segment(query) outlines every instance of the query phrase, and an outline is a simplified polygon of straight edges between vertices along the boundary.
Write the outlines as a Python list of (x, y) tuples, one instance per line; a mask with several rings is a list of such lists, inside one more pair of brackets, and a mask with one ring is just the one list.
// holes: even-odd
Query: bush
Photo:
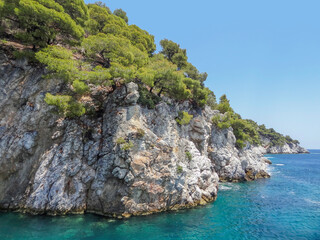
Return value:
[(215, 126), (220, 129), (226, 129), (230, 127), (231, 125), (231, 117), (229, 113), (226, 114), (222, 116), (220, 114), (213, 116), (212, 121)]
[(86, 111), (84, 107), (81, 103), (74, 101), (71, 96), (65, 95), (57, 95), (55, 96), (49, 93), (47, 93), (44, 100), (49, 105), (55, 106), (58, 108), (58, 112), (63, 115), (67, 117), (72, 117), (70, 118), (78, 117), (82, 116)]
[(188, 151), (186, 151), (185, 154), (188, 161), (191, 161), (192, 160), (192, 156), (190, 152)]
[(180, 174), (183, 172), (183, 167), (179, 165), (177, 167), (177, 173)]
[(260, 137), (258, 132), (256, 123), (250, 120), (247, 120), (241, 119), (241, 116), (232, 112), (226, 112), (222, 117), (219, 113), (219, 115), (215, 115), (212, 119), (213, 124), (220, 129), (223, 129), (231, 127), (236, 138), (236, 147), (240, 149), (241, 149), (246, 146), (246, 142), (257, 145), (260, 144)]
[(145, 134), (145, 131), (144, 130), (139, 128), (140, 129), (138, 129), (136, 134), (138, 138), (143, 138)]
[(76, 93), (81, 95), (84, 94), (89, 91), (89, 87), (83, 82), (79, 80), (75, 80), (72, 85), (74, 89), (74, 90)]
[(176, 118), (176, 122), (180, 125), (185, 125), (189, 124), (191, 120), (193, 117), (194, 116), (187, 113), (189, 112), (181, 111), (183, 112), (179, 112), (179, 115), (177, 119)]
[(225, 94), (220, 97), (220, 101), (218, 105), (217, 106), (217, 111), (218, 109), (221, 113), (225, 114), (223, 113), (229, 112), (233, 112), (233, 110), (230, 105), (230, 101), (228, 100), (226, 95)]
[(299, 144), (299, 141), (295, 140), (288, 136), (284, 136), (281, 134), (277, 132), (272, 128), (268, 129), (264, 126), (266, 125), (259, 125), (258, 127), (257, 125), (257, 130), (260, 135), (266, 138), (270, 139), (270, 146), (282, 146), (286, 143), (291, 144)]
[(140, 96), (137, 102), (143, 106), (145, 106), (150, 109), (154, 109), (156, 104), (158, 104), (160, 102), (161, 98), (154, 94), (149, 92), (146, 88), (139, 88), (139, 94)]
[(126, 143), (125, 139), (121, 137), (116, 140), (116, 144), (118, 144), (118, 145)]
[(121, 145), (121, 149), (125, 151), (130, 149), (134, 146), (132, 142), (133, 141), (130, 141)]
[(69, 105), (67, 114), (66, 115), (67, 117), (76, 118), (74, 117), (79, 117), (85, 114), (86, 112), (86, 110), (82, 103), (76, 102), (77, 101), (72, 101)]

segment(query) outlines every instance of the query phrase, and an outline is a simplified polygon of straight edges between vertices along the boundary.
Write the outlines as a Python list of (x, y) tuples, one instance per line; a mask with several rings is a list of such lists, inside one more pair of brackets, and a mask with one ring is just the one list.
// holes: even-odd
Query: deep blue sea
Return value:
[(227, 240), (246, 239), (293, 239), (320, 240), (320, 150), (312, 150), (310, 155), (266, 155), (272, 160), (273, 164), (270, 169), (272, 175), (270, 179), (247, 183), (228, 184), (221, 184), (217, 201), (204, 207), (199, 207), (194, 209), (148, 216), (131, 218), (127, 220), (115, 220), (93, 215), (56, 217), (42, 216), (32, 216), (16, 213), (0, 213), (0, 239), (96, 239), (126, 239), (130, 240), (139, 239), (217, 239)]

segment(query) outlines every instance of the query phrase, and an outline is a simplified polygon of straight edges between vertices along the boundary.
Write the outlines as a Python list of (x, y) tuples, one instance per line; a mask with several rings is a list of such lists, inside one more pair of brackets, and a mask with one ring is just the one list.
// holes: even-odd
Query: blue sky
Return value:
[(188, 0), (164, 0), (160, 1), (136, 0), (109, 0), (104, 2), (112, 9), (121, 8), (126, 11), (129, 18), (129, 24), (135, 24), (154, 35), (158, 46), (161, 39), (167, 38), (180, 44), (182, 48), (186, 48), (190, 62), (194, 64), (199, 70), (210, 74), (205, 84), (219, 97), (226, 92), (235, 111), (241, 114), (243, 118), (249, 118), (299, 140), (302, 146), (309, 148), (320, 148), (320, 1), (310, 0), (267, 0), (227, 0), (223, 1), (209, 0), (192, 1)]

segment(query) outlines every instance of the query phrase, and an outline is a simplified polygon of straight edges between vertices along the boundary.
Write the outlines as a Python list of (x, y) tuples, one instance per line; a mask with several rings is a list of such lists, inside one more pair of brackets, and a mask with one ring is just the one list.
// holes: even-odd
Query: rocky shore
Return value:
[[(215, 200), (217, 196), (219, 181), (250, 181), (260, 178), (268, 178), (267, 168), (268, 162), (262, 155), (266, 153), (298, 153), (306, 151), (299, 146), (288, 146), (267, 148), (249, 145), (240, 151), (235, 146), (236, 140), (231, 128), (219, 130), (210, 122), (213, 116), (220, 113), (207, 107), (203, 109), (194, 109), (189, 102), (178, 103), (165, 98), (153, 109), (148, 109), (137, 103), (139, 97), (138, 86), (134, 83), (128, 83), (112, 91), (102, 88), (93, 89), (93, 94), (85, 99), (86, 104), (94, 106), (98, 103), (102, 103), (102, 111), (76, 119), (61, 118), (44, 101), (44, 97), (47, 92), (56, 93), (64, 89), (65, 83), (56, 79), (43, 78), (44, 69), (28, 65), (27, 61), (15, 61), (1, 53), (0, 80), (0, 210), (15, 210), (39, 214), (60, 214), (89, 212), (114, 217), (127, 217), (202, 205)], [(185, 125), (179, 125), (176, 120), (181, 110), (193, 115), (192, 121)]]

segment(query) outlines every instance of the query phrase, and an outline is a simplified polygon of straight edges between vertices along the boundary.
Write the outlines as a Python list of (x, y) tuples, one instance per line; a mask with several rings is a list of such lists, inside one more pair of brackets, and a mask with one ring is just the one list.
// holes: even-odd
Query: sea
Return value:
[(192, 209), (157, 214), (149, 216), (135, 217), (125, 220), (117, 220), (89, 214), (58, 217), (42, 216), (34, 216), (18, 213), (0, 213), (0, 239), (32, 239), (51, 240), (72, 239), (136, 240), (191, 239), (229, 240), (246, 239), (261, 240), (265, 239), (298, 240), (320, 240), (320, 150), (310, 150), (311, 154), (287, 155), (266, 155), (273, 163), (269, 168), (272, 178), (243, 183), (221, 183), (217, 200), (213, 203), (205, 206)]

